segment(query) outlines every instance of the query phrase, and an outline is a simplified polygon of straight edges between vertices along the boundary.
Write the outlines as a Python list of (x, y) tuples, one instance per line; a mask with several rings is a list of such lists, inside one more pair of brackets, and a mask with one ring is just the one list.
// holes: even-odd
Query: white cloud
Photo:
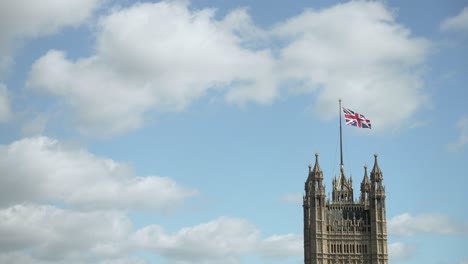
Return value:
[(413, 255), (413, 254), (415, 250), (416, 249), (414, 245), (409, 245), (404, 243), (398, 242), (394, 242), (396, 243), (392, 243), (388, 244), (388, 250), (389, 258), (392, 259), (406, 259)]
[(441, 22), (440, 28), (443, 30), (447, 31), (451, 30), (460, 31), (464, 31), (468, 32), (468, 7), (464, 7), (462, 11), (457, 15), (453, 17), (450, 17)]
[(422, 232), (427, 233), (441, 234), (448, 235), (463, 235), (468, 233), (468, 223), (459, 223), (455, 221), (444, 215), (436, 214), (423, 214), (414, 216), (408, 213), (403, 213), (405, 214), (398, 215), (392, 218), (388, 222), (388, 226), (389, 234), (399, 236), (412, 236)]
[(73, 61), (68, 60), (63, 51), (50, 51), (33, 65), (29, 81), (30, 86), (62, 98), (77, 116), (80, 127), (84, 130), (91, 128), (109, 133), (118, 133), (141, 127), (144, 113), (155, 109), (161, 111), (179, 111), (184, 109), (192, 102), (212, 91), (224, 89), (226, 100), (235, 103), (240, 103), (251, 100), (261, 103), (268, 103), (277, 95), (276, 86), (271, 73), (273, 63), (268, 51), (252, 51), (242, 47), (243, 43), (236, 32), (251, 28), (246, 11), (235, 10), (235, 15), (229, 14), (225, 21), (214, 20), (214, 11), (210, 9), (191, 11), (185, 1), (137, 4), (127, 9), (116, 10), (99, 21), (96, 48), (97, 52), (94, 56)]
[(51, 50), (33, 65), (28, 83), (31, 88), (44, 91), (62, 100), (75, 117), (81, 131), (90, 133), (97, 132), (107, 134), (122, 133), (142, 126), (145, 114), (154, 111), (180, 111), (185, 109), (194, 101), (206, 96), (223, 96), (226, 102), (241, 104), (251, 101), (268, 104), (280, 95), (279, 86), (294, 86), (292, 90), (315, 91), (317, 95), (314, 105), (321, 117), (330, 117), (336, 114), (337, 97), (343, 98), (345, 106), (364, 113), (373, 120), (375, 129), (397, 127), (409, 119), (428, 99), (422, 88), (421, 66), (428, 52), (429, 42), (425, 39), (413, 37), (408, 29), (395, 21), (395, 15), (383, 3), (356, 1), (317, 11), (307, 11), (280, 24), (268, 31), (256, 27), (245, 9), (237, 9), (227, 14), (225, 18), (216, 20), (212, 9), (192, 10), (186, 1), (137, 4), (127, 9), (117, 9), (100, 20), (96, 35), (96, 55), (71, 61), (63, 51)]
[(168, 232), (158, 225), (149, 225), (133, 231), (131, 220), (124, 211), (76, 211), (72, 209), (62, 209), (50, 205), (20, 204), (0, 209), (0, 263), (9, 263), (13, 260), (17, 263), (53, 264), (70, 263), (135, 264), (146, 263), (134, 253), (141, 252), (150, 255), (154, 254), (163, 257), (171, 263), (193, 263), (204, 264), (227, 263), (238, 264), (244, 255), (256, 254), (271, 259), (281, 259), (286, 257), (302, 255), (302, 236), (292, 234), (271, 236), (263, 240), (260, 239), (260, 231), (256, 226), (244, 219), (228, 217), (221, 217), (214, 220), (190, 227), (186, 227), (174, 232)]
[(0, 263), (28, 264), (147, 264), (146, 260), (135, 258), (115, 258), (100, 260), (93, 260), (89, 259), (83, 260), (75, 260), (69, 259), (63, 260), (57, 259), (59, 260), (46, 260), (35, 258), (28, 254), (21, 252), (14, 252), (10, 253), (0, 254)]
[(465, 260), (462, 260), (458, 263), (461, 264), (468, 264), (468, 259), (463, 259)]
[(400, 126), (403, 121), (407, 121), (427, 100), (427, 95), (423, 92), (420, 66), (426, 57), (429, 45), (427, 40), (411, 36), (409, 29), (396, 22), (395, 15), (382, 2), (354, 1), (321, 10), (309, 10), (278, 25), (275, 29), (276, 34), (284, 38), (289, 38), (290, 42), (280, 53), (282, 74), (283, 79), (303, 82), (303, 87), (295, 87), (295, 90), (316, 92), (315, 109), (321, 117), (327, 118), (337, 115), (337, 98), (343, 98), (343, 105), (366, 115), (374, 124), (373, 128), (380, 129)]
[(303, 255), (303, 238), (301, 235), (291, 234), (287, 234), (285, 235), (274, 235), (267, 238), (263, 240), (260, 244), (260, 252), (263, 256), (271, 258), (279, 258), (293, 256), (299, 256)]
[(6, 86), (4, 84), (0, 83), (0, 123), (5, 122), (9, 120), (11, 116), (11, 112), (10, 101), (8, 90)]
[(2, 206), (25, 202), (59, 201), (71, 205), (88, 209), (98, 208), (167, 209), (172, 208), (192, 195), (197, 194), (195, 190), (181, 186), (171, 179), (166, 177), (150, 176), (143, 177), (134, 175), (129, 166), (109, 159), (98, 157), (84, 150), (68, 146), (56, 140), (45, 137), (34, 137), (20, 140), (0, 147), (0, 169), (4, 176), (0, 178), (0, 201)]
[(303, 200), (303, 194), (299, 193), (288, 193), (290, 194), (285, 194), (281, 199), (283, 202), (297, 204), (302, 204)]
[(151, 225), (138, 230), (134, 235), (132, 240), (140, 248), (144, 248), (157, 253), (169, 259), (174, 263), (239, 263), (240, 257), (246, 254), (258, 254), (269, 259), (275, 258), (280, 259), (293, 256), (301, 256), (303, 251), (303, 243), (302, 236), (293, 234), (279, 235), (274, 235), (262, 240), (260, 238), (260, 232), (258, 228), (249, 222), (243, 219), (228, 217), (221, 217), (217, 219), (191, 227), (184, 228), (174, 233), (168, 233), (161, 226)]
[(11, 58), (11, 51), (14, 41), (23, 39), (43, 36), (55, 33), (64, 27), (69, 26), (77, 26), (84, 22), (97, 7), (102, 0), (64, 0), (60, 1), (50, 0), (37, 1), (19, 0), (13, 1), (0, 1), (0, 72), (6, 67)]
[[(131, 222), (123, 213), (115, 212), (77, 212), (44, 205), (16, 205), (0, 210), (0, 252), (7, 252), (0, 258), (6, 258), (14, 252), (19, 250), (29, 252), (31, 258), (53, 261), (79, 260), (106, 258), (120, 255), (128, 247), (126, 239), (131, 231)], [(30, 257), (24, 256), (25, 260)]]
[(458, 121), (457, 126), (459, 129), (459, 135), (458, 140), (454, 142), (447, 145), (448, 149), (454, 151), (458, 150), (463, 149), (466, 144), (468, 144), (468, 116), (464, 116)]
[(218, 263), (222, 260), (223, 263), (238, 263), (238, 257), (244, 253), (252, 252), (258, 241), (259, 231), (256, 227), (247, 221), (242, 219), (226, 217), (222, 217), (196, 226), (184, 228), (174, 233), (167, 233), (162, 227), (155, 225), (148, 226), (135, 232), (133, 239), (138, 246), (152, 250), (178, 263)]
[(102, 211), (84, 212), (62, 209), (48, 205), (22, 204), (0, 209), (0, 263), (37, 264), (82, 264), (86, 263), (105, 264), (145, 264), (144, 260), (134, 256), (135, 247), (129, 239), (133, 231), (131, 221), (124, 212), (112, 211)]

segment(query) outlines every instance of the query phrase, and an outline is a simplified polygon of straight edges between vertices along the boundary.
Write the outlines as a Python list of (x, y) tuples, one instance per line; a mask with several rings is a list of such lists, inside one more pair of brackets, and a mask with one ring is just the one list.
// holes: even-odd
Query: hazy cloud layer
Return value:
[(447, 145), (448, 149), (454, 151), (463, 149), (466, 144), (468, 144), (468, 116), (461, 117), (457, 124), (457, 128), (459, 129), (459, 135), (457, 140)]
[(49, 117), (45, 114), (38, 114), (36, 115), (30, 119), (24, 122), (21, 128), (21, 133), (25, 136), (34, 136), (41, 135), (43, 134), (48, 122)]
[(443, 21), (442, 22), (440, 26), (441, 29), (447, 31), (451, 30), (456, 31), (463, 31), (468, 32), (468, 6), (464, 8), (463, 9), (459, 14), (453, 17), (448, 18)]
[(411, 245), (399, 242), (394, 242), (396, 243), (392, 243), (388, 244), (388, 250), (389, 258), (393, 260), (406, 259), (412, 256), (416, 249), (414, 245)]
[(281, 197), (281, 201), (288, 203), (297, 204), (302, 204), (303, 200), (303, 194), (301, 193), (290, 193), (286, 194)]
[(458, 222), (444, 215), (438, 214), (423, 214), (414, 216), (409, 213), (403, 213), (405, 214), (398, 215), (388, 220), (388, 228), (389, 234), (399, 236), (413, 236), (419, 233), (428, 233), (448, 235), (466, 235), (468, 232), (468, 223)]
[(0, 124), (9, 120), (11, 116), (11, 110), (9, 94), (8, 90), (6, 86), (0, 82)]
[(264, 256), (268, 258), (279, 258), (293, 256), (302, 256), (304, 248), (303, 245), (303, 236), (295, 234), (288, 234), (284, 235), (274, 235), (267, 238), (263, 240), (260, 244), (259, 248), (259, 252)]
[(197, 194), (195, 190), (181, 186), (171, 179), (166, 177), (150, 176), (136, 176), (128, 165), (104, 158), (98, 157), (82, 149), (69, 146), (49, 137), (34, 137), (20, 140), (7, 145), (0, 146), (0, 169), (3, 175), (0, 179), (0, 206), (6, 206), (24, 202), (33, 202), (56, 201), (86, 209), (104, 208), (117, 209), (159, 209), (172, 208), (192, 195)]
[(59, 1), (51, 0), (44, 0), (36, 4), (27, 0), (17, 0), (13, 1), (0, 1), (0, 73), (3, 71), (12, 57), (13, 48), (18, 42), (27, 38), (31, 38), (43, 36), (55, 33), (64, 27), (69, 26), (77, 26), (86, 21), (102, 0), (63, 0)]
[[(96, 54), (90, 57), (73, 60), (68, 59), (65, 51), (52, 50), (36, 61), (32, 68), (28, 83), (30, 87), (56, 96), (73, 113), (82, 132), (97, 132), (107, 134), (121, 133), (143, 126), (145, 113), (153, 111), (180, 111), (185, 109), (194, 101), (204, 97), (222, 97), (228, 103), (244, 104), (248, 102), (270, 103), (281, 94), (280, 87), (289, 87), (283, 94), (290, 93), (306, 92), (315, 94), (315, 108), (322, 118), (328, 118), (336, 114), (337, 97), (342, 97), (346, 106), (366, 114), (373, 120), (375, 129), (397, 127), (410, 118), (428, 99), (423, 89), (420, 68), (427, 54), (429, 43), (426, 39), (413, 37), (408, 29), (396, 22), (395, 15), (382, 3), (356, 1), (321, 10), (310, 10), (282, 22), (270, 30), (257, 28), (245, 9), (234, 10), (221, 19), (215, 19), (213, 9), (192, 10), (187, 2), (168, 2), (137, 4), (125, 9), (117, 9), (101, 19), (97, 28)], [(276, 48), (268, 48), (274, 42)]]

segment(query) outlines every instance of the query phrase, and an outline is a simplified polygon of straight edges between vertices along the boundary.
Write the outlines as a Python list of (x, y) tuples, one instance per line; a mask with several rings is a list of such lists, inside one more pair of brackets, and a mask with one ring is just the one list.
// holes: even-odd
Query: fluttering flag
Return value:
[(365, 118), (364, 115), (358, 113), (346, 108), (342, 107), (343, 110), (346, 123), (346, 125), (350, 125), (359, 127), (360, 128), (367, 128), (371, 129), (371, 125), (370, 120)]

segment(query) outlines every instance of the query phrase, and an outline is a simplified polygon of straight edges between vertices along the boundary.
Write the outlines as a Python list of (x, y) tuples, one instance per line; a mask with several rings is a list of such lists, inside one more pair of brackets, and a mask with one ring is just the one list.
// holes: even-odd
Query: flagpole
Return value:
[(342, 110), (341, 103), (341, 98), (339, 98), (339, 112), (340, 134), (340, 165), (340, 169), (343, 169), (344, 163), (343, 165), (343, 160), (342, 143), (342, 129), (341, 112), (341, 108)]

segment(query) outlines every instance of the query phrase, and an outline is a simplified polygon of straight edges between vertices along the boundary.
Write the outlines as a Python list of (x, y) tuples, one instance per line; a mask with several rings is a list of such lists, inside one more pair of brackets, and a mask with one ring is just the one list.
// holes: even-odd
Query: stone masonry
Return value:
[(388, 264), (385, 195), (385, 188), (382, 183), (383, 175), (379, 167), (376, 153), (374, 165), (370, 173), (370, 180), (367, 171), (367, 166), (364, 166), (364, 174), (360, 189), (360, 196), (358, 200), (354, 200), (352, 177), (347, 178), (344, 173), (344, 169), (341, 165), (339, 176), (332, 179), (332, 196), (326, 199), (323, 174), (318, 161), (318, 154), (315, 154), (315, 166), (309, 165), (309, 172), (305, 187), (305, 195), (303, 199), (304, 221), (304, 264)]

